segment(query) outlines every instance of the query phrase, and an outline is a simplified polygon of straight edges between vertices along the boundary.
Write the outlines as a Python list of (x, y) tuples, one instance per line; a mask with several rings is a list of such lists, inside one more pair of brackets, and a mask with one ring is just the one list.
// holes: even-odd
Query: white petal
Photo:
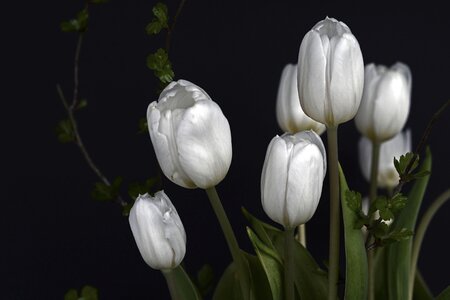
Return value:
[(232, 157), (231, 134), (229, 125), (219, 106), (214, 102), (210, 100), (201, 100), (196, 102), (194, 106), (187, 109), (184, 114), (176, 133), (176, 143), (178, 146), (179, 160), (183, 169), (191, 180), (200, 188), (207, 188), (218, 184), (226, 175), (230, 166)]
[(361, 170), (362, 173), (364, 177), (367, 181), (370, 181), (371, 166), (372, 146), (372, 142), (368, 139), (362, 136), (359, 141), (358, 145), (359, 153), (359, 163)]
[(286, 205), (285, 201), (286, 189), (286, 184), (288, 167), (289, 153), (286, 143), (283, 139), (277, 136), (272, 139), (267, 150), (262, 173), (261, 182), (261, 196), (263, 209), (270, 218), (276, 222), (284, 226), (288, 224), (285, 223)]
[(298, 89), (301, 106), (306, 115), (307, 115), (313, 119), (324, 124), (326, 123), (325, 109), (326, 101), (326, 76), (325, 72), (326, 68), (326, 58), (323, 51), (322, 41), (318, 33), (312, 30), (305, 35), (300, 47), (298, 63)]

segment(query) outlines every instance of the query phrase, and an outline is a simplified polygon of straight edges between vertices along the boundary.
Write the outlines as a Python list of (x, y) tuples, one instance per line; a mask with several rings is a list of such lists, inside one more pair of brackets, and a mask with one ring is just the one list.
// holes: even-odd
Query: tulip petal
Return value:
[[(269, 217), (276, 222), (282, 225), (286, 225), (286, 209), (285, 204), (286, 186), (288, 169), (289, 151), (287, 143), (280, 137), (276, 135), (269, 144), (267, 151), (261, 179), (261, 189), (262, 205), (264, 210)], [(292, 144), (289, 145), (292, 149)]]
[(186, 110), (179, 124), (175, 137), (178, 148), (179, 160), (183, 170), (187, 173), (190, 179), (200, 188), (207, 188), (216, 185), (223, 179), (227, 172), (231, 163), (232, 153), (231, 138), (231, 134), (229, 125), (219, 106), (214, 102), (210, 100), (199, 100), (194, 105)]
[(361, 51), (358, 43), (354, 36), (346, 33), (340, 37), (333, 37), (332, 41), (335, 45), (333, 54), (329, 66), (331, 74), (330, 89), (330, 100), (333, 120), (329, 120), (333, 125), (337, 125), (353, 118), (356, 114), (358, 110), (362, 96), (364, 81), (364, 66)]
[(322, 41), (319, 34), (311, 29), (305, 36), (300, 47), (298, 63), (298, 89), (301, 105), (306, 115), (315, 120), (322, 123), (326, 123), (325, 109), (326, 105), (326, 76), (325, 72), (326, 68), (326, 56), (324, 55)]

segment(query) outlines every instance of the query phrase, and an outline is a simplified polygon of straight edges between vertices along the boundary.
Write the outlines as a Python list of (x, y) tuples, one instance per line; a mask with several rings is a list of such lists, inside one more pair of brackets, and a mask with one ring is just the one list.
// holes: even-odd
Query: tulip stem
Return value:
[(440, 207), (447, 202), (450, 198), (450, 189), (448, 189), (437, 198), (431, 205), (427, 210), (423, 216), (421, 221), (416, 231), (414, 238), (412, 253), (411, 262), (411, 267), (409, 277), (409, 299), (412, 299), (413, 295), (414, 283), (416, 272), (418, 259), (422, 242), (426, 231), (433, 217)]
[(285, 297), (286, 300), (295, 300), (294, 279), (294, 270), (293, 253), (294, 241), (295, 243), (294, 234), (294, 229), (286, 229), (285, 231), (284, 264), (284, 275)]
[(329, 274), (328, 281), (329, 279), (328, 299), (333, 300), (337, 299), (338, 285), (339, 254), (340, 230), (340, 213), (339, 190), (338, 156), (338, 126), (331, 126), (327, 128), (328, 152), (328, 160), (330, 184), (330, 229), (329, 252)]
[[(177, 287), (174, 270), (168, 269), (163, 269), (165, 270), (161, 270), (161, 271), (164, 276), (166, 280), (167, 284), (171, 297), (172, 300), (182, 300), (183, 298), (181, 292)], [(180, 269), (180, 266), (175, 267)]]
[[(371, 168), (370, 186), (369, 193), (370, 205), (374, 205), (373, 204), (377, 196), (378, 176), (378, 169), (381, 143), (372, 141), (372, 145)], [(368, 300), (375, 300), (375, 285), (374, 262), (374, 251), (370, 249), (367, 253), (368, 265)], [(372, 239), (371, 234), (367, 238)]]
[(302, 224), (297, 227), (298, 231), (296, 237), (297, 241), (305, 248), (306, 248), (306, 225), (304, 224)]
[(215, 187), (205, 189), (213, 209), (216, 215), (221, 227), (223, 232), (230, 251), (234, 262), (238, 271), (239, 280), (243, 297), (247, 300), (250, 293), (250, 285), (248, 280), (246, 263), (240, 249), (236, 238), (228, 218), (222, 205), (219, 197)]

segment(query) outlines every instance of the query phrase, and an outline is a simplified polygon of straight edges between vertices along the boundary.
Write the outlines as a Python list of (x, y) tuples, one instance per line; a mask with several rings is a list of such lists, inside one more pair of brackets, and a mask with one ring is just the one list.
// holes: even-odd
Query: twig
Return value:
[(171, 26), (169, 27), (167, 31), (166, 42), (166, 52), (169, 53), (170, 49), (172, 34), (175, 28), (176, 23), (179, 16), (186, 1), (187, 0), (181, 0), (178, 7), (175, 15)]
[(398, 186), (394, 190), (393, 195), (394, 195), (400, 192), (406, 182), (404, 179), (410, 174), (411, 169), (415, 162), (418, 158), (419, 154), (422, 151), (434, 125), (434, 124), (439, 118), (442, 113), (450, 104), (450, 100), (446, 100), (448, 101), (442, 105), (434, 114), (430, 120), (415, 150), (412, 158), (406, 168), (404, 174), (400, 180)]
[[(83, 142), (79, 133), (77, 123), (74, 114), (78, 100), (79, 76), (79, 60), (81, 48), (83, 37), (83, 33), (80, 33), (77, 44), (75, 53), (74, 62), (74, 80), (73, 99), (70, 105), (65, 97), (60, 85), (58, 84), (56, 88), (59, 96), (67, 112), (70, 124), (71, 124), (75, 140), (75, 142), (79, 148), (88, 165), (105, 185), (111, 186), (110, 182), (107, 178), (100, 170), (96, 165), (92, 159)], [(116, 200), (118, 204), (123, 207), (127, 205), (127, 203), (119, 194)]]

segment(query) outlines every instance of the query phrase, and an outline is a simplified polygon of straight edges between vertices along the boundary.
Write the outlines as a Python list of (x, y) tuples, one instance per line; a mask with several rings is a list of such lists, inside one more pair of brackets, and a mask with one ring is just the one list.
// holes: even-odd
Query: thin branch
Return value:
[(172, 23), (172, 25), (168, 28), (167, 32), (166, 41), (166, 52), (169, 53), (171, 44), (172, 34), (175, 28), (179, 15), (180, 15), (186, 0), (181, 0), (178, 7)]
[[(412, 158), (407, 166), (403, 177), (406, 178), (409, 174), (413, 165), (418, 158), (424, 147), (433, 127), (435, 123), (440, 117), (442, 113), (450, 104), (450, 100), (447, 100), (434, 114), (430, 120), (415, 150)], [(393, 193), (394, 195), (400, 192), (406, 182), (402, 177), (398, 184)]]
[(73, 98), (72, 103), (70, 107), (71, 112), (75, 109), (78, 102), (78, 95), (79, 77), (78, 72), (79, 74), (79, 60), (82, 42), (83, 40), (83, 33), (80, 33), (78, 39), (75, 53), (74, 62), (74, 81)]

